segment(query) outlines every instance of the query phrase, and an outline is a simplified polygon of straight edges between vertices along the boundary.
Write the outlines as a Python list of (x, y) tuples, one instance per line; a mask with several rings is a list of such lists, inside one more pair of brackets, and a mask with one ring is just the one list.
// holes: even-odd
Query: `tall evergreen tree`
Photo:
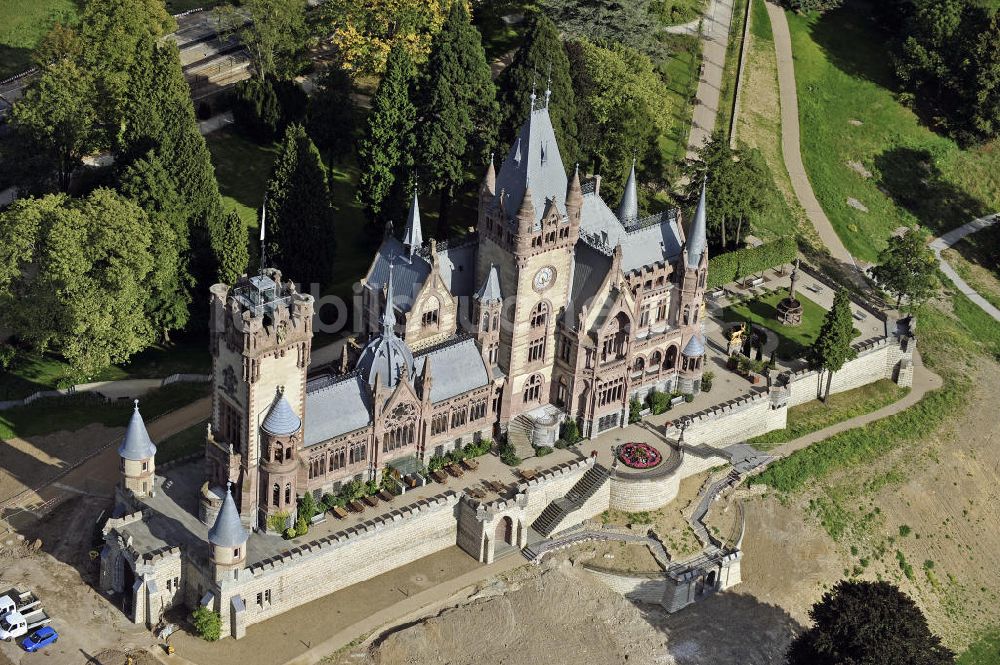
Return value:
[(548, 108), (564, 164), (568, 170), (577, 161), (579, 150), (577, 135), (577, 109), (570, 71), (570, 65), (563, 42), (555, 25), (547, 16), (539, 14), (523, 44), (517, 51), (510, 66), (505, 69), (498, 80), (501, 118), (499, 139), (502, 143), (497, 151), (504, 155), (509, 147), (506, 143), (514, 136), (529, 112), (531, 93), (537, 89), (540, 96), (547, 85), (551, 91)]
[(835, 295), (832, 307), (826, 314), (819, 333), (810, 350), (809, 359), (813, 368), (821, 370), (817, 379), (822, 382), (824, 370), (826, 374), (826, 386), (818, 391), (824, 400), (829, 396), (833, 374), (840, 370), (847, 361), (857, 358), (857, 351), (850, 345), (854, 336), (853, 319), (850, 307), (850, 297), (846, 289), (840, 289)]
[(356, 199), (363, 205), (370, 220), (379, 224), (386, 221), (385, 210), (396, 182), (410, 172), (414, 164), (414, 131), (416, 111), (411, 99), (414, 85), (415, 71), (406, 47), (399, 45), (393, 48), (388, 57), (385, 73), (372, 99), (371, 111), (368, 116), (364, 136), (358, 145), (358, 159), (361, 170)]
[(301, 125), (293, 124), (288, 127), (266, 190), (268, 255), (288, 277), (304, 285), (315, 283), (322, 285), (329, 281), (331, 261), (334, 247), (334, 217), (330, 194), (327, 169), (318, 150)]
[(228, 213), (222, 220), (222, 231), (213, 241), (219, 244), (212, 248), (219, 262), (218, 274), (220, 282), (227, 284), (234, 284), (236, 279), (246, 272), (249, 264), (248, 236), (246, 223), (238, 213), (234, 210)]
[(466, 166), (484, 162), (494, 141), (499, 109), (496, 99), (496, 90), (478, 31), (471, 23), (465, 1), (455, 0), (444, 25), (433, 41), (431, 54), (421, 83), (418, 108), (417, 161), (420, 165), (421, 183), (441, 193), (441, 224), (446, 223), (447, 208), (457, 188), (463, 184)]
[(815, 625), (797, 636), (790, 646), (786, 658), (786, 665), (952, 665), (955, 656), (928, 627), (926, 619), (914, 601), (889, 582), (841, 581), (808, 611)]
[(358, 120), (357, 108), (352, 97), (353, 87), (351, 78), (343, 68), (334, 65), (328, 67), (320, 79), (318, 87), (308, 101), (308, 131), (318, 146), (328, 158), (342, 158), (350, 153), (354, 145), (355, 128)]

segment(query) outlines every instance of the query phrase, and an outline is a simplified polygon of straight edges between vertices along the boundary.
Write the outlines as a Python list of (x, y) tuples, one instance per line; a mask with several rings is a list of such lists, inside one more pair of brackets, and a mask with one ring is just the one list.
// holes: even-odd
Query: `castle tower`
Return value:
[[(297, 292), (292, 282), (283, 282), (279, 270), (265, 269), (253, 277), (242, 276), (232, 289), (221, 283), (211, 288), (210, 343), (213, 361), (213, 410), (206, 450), (209, 483), (202, 497), (201, 517), (206, 524), (211, 522), (219, 508), (219, 500), (228, 482), (235, 484), (235, 498), (244, 526), (265, 529), (268, 509), (260, 500), (266, 494), (261, 482), (261, 462), (271, 441), (262, 428), (263, 421), (272, 409), (279, 386), (289, 408), (300, 421), (304, 418), (306, 377), (311, 351), (313, 297)], [(292, 460), (298, 460), (297, 451), (293, 450)]]
[[(283, 387), (279, 387), (270, 408), (261, 425), (261, 458), (259, 506), (262, 514), (262, 527), (279, 532), (294, 524), (297, 512), (297, 490), (300, 461), (299, 451), (302, 445), (302, 422), (284, 396)], [(287, 515), (280, 525), (274, 515)]]
[(405, 376), (413, 376), (414, 362), (412, 352), (406, 342), (395, 333), (396, 322), (393, 304), (393, 286), (392, 267), (390, 267), (387, 283), (387, 295), (386, 304), (383, 314), (381, 334), (370, 341), (361, 352), (356, 367), (373, 387), (378, 382), (381, 387), (392, 388)]
[(703, 370), (703, 358), (705, 351), (701, 332), (705, 317), (704, 294), (707, 276), (708, 259), (707, 238), (707, 213), (705, 183), (703, 183), (699, 201), (692, 224), (686, 237), (684, 249), (682, 253), (683, 271), (678, 284), (679, 290), (678, 305), (675, 313), (677, 325), (683, 329), (683, 336), (689, 340), (682, 351), (683, 361), (680, 383), (680, 391), (688, 393), (697, 392)]
[(208, 539), (210, 547), (210, 562), (215, 580), (238, 579), (240, 570), (244, 569), (246, 558), (246, 543), (249, 535), (241, 522), (241, 518), (231, 492), (233, 484), (229, 483), (224, 490), (222, 505), (213, 525), (208, 532)]
[(490, 169), (480, 191), (480, 248), (477, 259), (476, 284), (487, 284), (494, 269), (512, 307), (503, 309), (499, 331), (499, 349), (496, 365), (509, 377), (500, 408), (501, 422), (507, 422), (519, 414), (549, 403), (555, 351), (556, 318), (568, 302), (571, 288), (574, 246), (578, 238), (582, 197), (577, 176), (570, 184), (563, 166), (547, 105), (537, 105), (533, 94), (531, 110), (493, 182)]
[(503, 299), (499, 282), (499, 276), (495, 265), (491, 265), (487, 278), (475, 296), (473, 318), (476, 323), (476, 329), (475, 336), (485, 363), (489, 367), (497, 367), (500, 343), (500, 321)]
[(150, 496), (154, 488), (156, 446), (152, 443), (139, 410), (139, 400), (134, 401), (135, 406), (122, 441), (118, 448), (121, 476), (119, 489), (123, 495), (121, 498), (124, 502), (125, 497), (143, 497)]
[(698, 332), (691, 336), (681, 352), (681, 369), (679, 377), (678, 391), (687, 394), (699, 393), (701, 377), (704, 370), (703, 365), (706, 352), (701, 332)]

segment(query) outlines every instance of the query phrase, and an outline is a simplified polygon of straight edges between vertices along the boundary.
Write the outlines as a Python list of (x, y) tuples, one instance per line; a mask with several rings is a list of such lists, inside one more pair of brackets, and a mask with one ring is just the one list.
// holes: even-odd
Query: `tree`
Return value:
[(624, 175), (636, 158), (639, 178), (644, 181), (661, 178), (666, 157), (658, 146), (660, 139), (670, 131), (673, 111), (667, 101), (671, 97), (662, 79), (655, 71), (651, 59), (620, 43), (597, 45), (583, 39), (579, 39), (566, 44), (578, 110), (578, 132), (580, 144), (586, 148), (581, 158), (594, 173), (623, 174), (621, 178), (606, 177), (602, 184), (602, 193), (606, 200), (617, 200), (625, 181)]
[(541, 7), (544, 13), (550, 17), (561, 30), (575, 38), (610, 44), (619, 44), (638, 51), (650, 57), (663, 55), (662, 43), (654, 37), (660, 28), (651, 0), (631, 0), (624, 2), (617, 0), (542, 0)]
[(949, 665), (954, 663), (954, 656), (929, 629), (925, 618), (914, 601), (889, 582), (849, 581), (839, 581), (809, 612), (814, 626), (797, 636), (790, 646), (786, 658), (786, 665), (839, 665), (847, 663), (854, 665)]
[(237, 278), (247, 271), (249, 260), (247, 225), (241, 216), (234, 209), (224, 217), (221, 223), (221, 232), (212, 240), (217, 244), (213, 248), (213, 252), (218, 260), (218, 278), (220, 282), (227, 284), (234, 284)]
[(857, 351), (852, 347), (851, 342), (854, 336), (853, 319), (850, 307), (850, 297), (846, 289), (839, 289), (835, 295), (832, 308), (827, 312), (817, 337), (810, 348), (809, 359), (812, 368), (820, 370), (819, 380), (822, 380), (822, 372), (826, 370), (827, 378), (825, 393), (821, 397), (825, 400), (829, 395), (833, 374), (841, 369), (846, 362), (857, 357)]
[(287, 130), (267, 186), (266, 195), (268, 255), (290, 277), (303, 284), (323, 284), (329, 279), (329, 261), (334, 249), (334, 221), (326, 167), (323, 163), (318, 150), (301, 125), (293, 124)]
[(221, 22), (234, 26), (238, 24), (237, 34), (250, 55), (255, 73), (261, 79), (271, 76), (282, 80), (289, 79), (296, 75), (301, 66), (300, 57), (305, 49), (308, 38), (305, 16), (306, 0), (244, 0), (241, 5), (249, 21), (244, 22), (225, 17), (225, 12), (232, 12), (232, 9), (222, 9), (223, 15)]
[(364, 136), (358, 146), (358, 159), (361, 170), (356, 199), (363, 205), (370, 220), (380, 223), (386, 221), (382, 213), (396, 183), (412, 170), (414, 157), (413, 140), (416, 111), (411, 99), (414, 82), (415, 72), (407, 50), (399, 45), (390, 52), (383, 77), (372, 99), (371, 110), (367, 117)]
[[(525, 41), (515, 54), (510, 66), (505, 69), (499, 79), (499, 98), (501, 113), (500, 136), (503, 142), (514, 136), (529, 112), (531, 94), (537, 89), (539, 94), (548, 86), (552, 93), (548, 103), (548, 109), (565, 167), (569, 170), (577, 160), (579, 151), (577, 139), (576, 99), (572, 84), (569, 61), (562, 40), (554, 23), (544, 15), (539, 15), (526, 37)], [(505, 154), (507, 145), (501, 145), (500, 152)]]
[(843, 0), (786, 0), (790, 9), (804, 13), (815, 12), (823, 12), (831, 10), (841, 6)]
[(356, 76), (378, 75), (384, 72), (390, 52), (396, 48), (404, 49), (412, 61), (419, 63), (426, 61), (432, 40), (444, 23), (448, 8), (448, 0), (328, 0), (319, 6), (321, 22), (332, 28), (334, 42), (337, 46), (344, 68)]
[(192, 612), (192, 620), (194, 628), (198, 635), (207, 641), (217, 641), (221, 635), (221, 617), (219, 613), (211, 610), (204, 606), (200, 606)]
[(478, 30), (472, 25), (464, 2), (455, 1), (452, 6), (442, 30), (435, 36), (429, 61), (421, 84), (418, 111), (417, 153), (420, 157), (421, 183), (441, 193), (441, 223), (445, 223), (447, 208), (455, 191), (463, 182), (466, 163), (484, 162), (494, 139), (499, 112), (496, 100), (496, 91)]
[(903, 234), (890, 237), (886, 246), (878, 255), (878, 264), (871, 269), (871, 273), (878, 284), (897, 297), (896, 306), (898, 309), (905, 296), (909, 305), (913, 306), (930, 297), (936, 292), (938, 282), (936, 277), (937, 263), (934, 253), (927, 244), (927, 236), (918, 228), (909, 228)]
[(254, 77), (240, 82), (235, 86), (231, 105), (236, 126), (245, 134), (256, 141), (268, 144), (281, 137), (289, 124), (303, 121), (309, 103), (307, 96), (296, 81), (279, 80), (270, 75), (262, 78)]
[(82, 158), (97, 145), (97, 114), (93, 105), (95, 94), (94, 83), (88, 71), (81, 69), (73, 60), (65, 59), (49, 65), (28, 88), (23, 98), (13, 106), (13, 119), (19, 141), (19, 153), (32, 157), (40, 172), (35, 174), (44, 177), (54, 176), (58, 189), (68, 191), (74, 171), (82, 164)]
[(350, 153), (354, 145), (354, 136), (358, 113), (352, 96), (353, 90), (351, 78), (343, 68), (334, 65), (328, 67), (319, 81), (317, 88), (309, 100), (308, 109), (308, 130), (323, 153), (329, 157), (342, 158)]
[(710, 241), (723, 249), (728, 249), (731, 238), (738, 247), (742, 233), (752, 231), (752, 223), (766, 209), (769, 200), (765, 194), (774, 189), (773, 178), (758, 149), (733, 151), (722, 132), (715, 132), (698, 152), (699, 161), (693, 163), (688, 171), (689, 179), (688, 194), (689, 200), (697, 200), (703, 182), (706, 182), (706, 200), (710, 211), (708, 228)]
[(21, 340), (40, 350), (52, 350), (62, 355), (80, 376), (90, 375), (114, 363), (123, 362), (156, 339), (146, 311), (154, 265), (151, 224), (144, 210), (111, 189), (97, 189), (84, 199), (71, 199), (62, 194), (18, 201), (0, 217), (0, 246), (5, 270), (0, 273), (0, 312), (7, 327)]

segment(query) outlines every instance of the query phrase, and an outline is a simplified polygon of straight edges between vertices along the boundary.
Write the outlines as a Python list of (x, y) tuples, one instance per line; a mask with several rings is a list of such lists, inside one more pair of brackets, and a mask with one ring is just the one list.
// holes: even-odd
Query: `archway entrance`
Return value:
[(505, 515), (498, 523), (495, 530), (495, 542), (500, 543), (504, 543), (508, 545), (513, 545), (513, 522), (511, 517)]
[(122, 608), (123, 613), (131, 619), (134, 619), (133, 613), (134, 611), (134, 591), (135, 577), (134, 572), (124, 556), (119, 556), (119, 561), (122, 568), (123, 591)]
[(709, 590), (714, 590), (716, 583), (716, 571), (712, 570), (709, 574), (706, 580), (706, 585)]

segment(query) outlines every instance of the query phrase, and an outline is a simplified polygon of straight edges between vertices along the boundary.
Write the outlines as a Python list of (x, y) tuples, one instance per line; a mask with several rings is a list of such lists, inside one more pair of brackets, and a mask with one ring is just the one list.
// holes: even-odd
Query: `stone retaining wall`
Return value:
[(676, 472), (666, 477), (650, 479), (629, 479), (612, 477), (609, 482), (610, 488), (609, 504), (612, 509), (628, 512), (638, 512), (658, 509), (675, 498), (678, 492), (681, 476), (681, 472)]
[(634, 601), (655, 604), (662, 603), (667, 593), (668, 585), (664, 573), (636, 574), (615, 571), (585, 564), (584, 568), (591, 574), (616, 592)]

